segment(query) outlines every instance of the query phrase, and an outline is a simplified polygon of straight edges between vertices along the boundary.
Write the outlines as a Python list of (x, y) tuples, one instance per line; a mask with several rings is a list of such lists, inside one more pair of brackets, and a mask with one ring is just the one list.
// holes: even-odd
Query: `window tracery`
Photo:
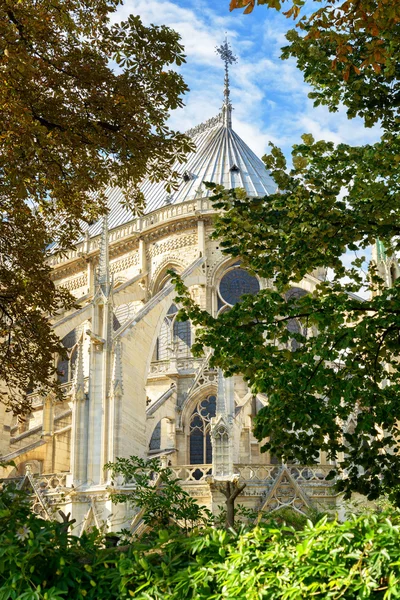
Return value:
[(189, 444), (190, 464), (212, 464), (212, 450), (210, 430), (211, 424), (211, 420), (216, 414), (216, 396), (211, 395), (206, 398), (199, 401), (194, 410), (191, 416), (189, 428)]
[(132, 303), (127, 303), (119, 306), (114, 310), (113, 317), (113, 330), (115, 331), (119, 329), (133, 314), (133, 310)]
[(169, 309), (161, 327), (159, 335), (157, 339), (156, 354), (156, 360), (167, 360), (173, 352), (177, 357), (186, 357), (190, 356), (191, 340), (191, 326), (190, 321), (180, 321), (176, 320), (178, 309), (176, 305), (172, 304)]
[(244, 294), (257, 294), (260, 289), (260, 285), (258, 279), (240, 266), (240, 263), (236, 263), (228, 270), (223, 275), (219, 283), (217, 296), (218, 296), (217, 308), (220, 313), (226, 311), (240, 301), (240, 300)]

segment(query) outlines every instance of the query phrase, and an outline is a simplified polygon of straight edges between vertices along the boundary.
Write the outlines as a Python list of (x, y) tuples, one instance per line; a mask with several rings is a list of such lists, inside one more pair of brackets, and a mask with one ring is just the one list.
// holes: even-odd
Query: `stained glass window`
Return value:
[(64, 383), (68, 382), (69, 378), (69, 362), (68, 358), (66, 358), (59, 361), (57, 365), (58, 375), (58, 379), (59, 383)]
[[(298, 320), (294, 318), (288, 320), (287, 325), (287, 330), (291, 333), (297, 334), (301, 333), (301, 328), (300, 324)], [(289, 343), (289, 347), (292, 351), (296, 351), (300, 346), (301, 345), (299, 341), (294, 338), (292, 338)]]
[(297, 287), (293, 287), (286, 292), (285, 297), (286, 301), (293, 299), (293, 298), (297, 299), (307, 295), (307, 291), (301, 288)]
[(210, 432), (210, 424), (211, 418), (215, 417), (216, 411), (216, 396), (210, 396), (200, 401), (193, 411), (190, 423), (190, 464), (210, 464), (212, 461), (212, 450)]
[(219, 294), (224, 302), (230, 305), (236, 304), (244, 294), (256, 294), (261, 289), (257, 278), (251, 275), (244, 269), (238, 267), (227, 272), (221, 279), (219, 287)]

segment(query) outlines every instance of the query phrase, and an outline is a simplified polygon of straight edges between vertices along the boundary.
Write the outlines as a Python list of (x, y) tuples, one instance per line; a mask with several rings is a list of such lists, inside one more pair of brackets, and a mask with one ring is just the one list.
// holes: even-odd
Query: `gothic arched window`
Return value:
[[(76, 351), (75, 353), (71, 350), (76, 346), (77, 340), (77, 330), (73, 330), (64, 337), (61, 341), (63, 345), (67, 350), (68, 355), (66, 357), (59, 360), (57, 365), (58, 375), (58, 381), (61, 383), (65, 383), (71, 380), (73, 375), (72, 371), (76, 358)], [(73, 361), (70, 360), (73, 358)]]
[(179, 321), (175, 320), (173, 324), (173, 337), (175, 342), (178, 355), (186, 353), (191, 346), (191, 334), (190, 321)]
[[(301, 334), (302, 332), (301, 326), (298, 320), (294, 318), (290, 319), (287, 323), (287, 329), (289, 333), (296, 334)], [(292, 351), (296, 351), (300, 346), (301, 345), (299, 341), (295, 338), (291, 338), (289, 343), (289, 347)]]
[(114, 311), (113, 318), (113, 330), (116, 331), (132, 316), (133, 312), (132, 307), (132, 303), (123, 304), (118, 306)]
[(221, 277), (218, 289), (218, 310), (221, 311), (231, 307), (240, 301), (241, 297), (246, 294), (257, 294), (260, 289), (260, 285), (258, 279), (250, 274), (238, 264), (236, 264)]
[(190, 439), (190, 464), (210, 464), (212, 461), (212, 451), (210, 431), (210, 426), (211, 418), (215, 417), (216, 413), (216, 397), (212, 395), (198, 402), (192, 414), (190, 421), (189, 433)]
[(161, 327), (160, 333), (157, 339), (156, 360), (165, 360), (169, 358), (172, 352), (181, 357), (184, 356), (189, 356), (191, 344), (191, 328), (190, 321), (177, 321), (176, 316), (178, 309), (175, 304), (172, 304), (169, 309)]

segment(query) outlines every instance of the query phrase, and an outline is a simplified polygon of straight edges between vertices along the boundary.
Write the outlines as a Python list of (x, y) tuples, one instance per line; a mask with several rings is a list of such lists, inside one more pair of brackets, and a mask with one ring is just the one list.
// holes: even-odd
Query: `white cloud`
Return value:
[(214, 66), (216, 61), (215, 46), (223, 40), (225, 22), (222, 18), (218, 20), (218, 24), (209, 22), (198, 16), (194, 10), (180, 7), (177, 3), (163, 0), (126, 0), (125, 4), (119, 8), (116, 14), (116, 20), (126, 18), (130, 13), (138, 14), (146, 25), (153, 24), (164, 24), (179, 32), (187, 54), (192, 64), (199, 62), (204, 66), (209, 65)]
[(228, 10), (228, 2), (217, 11), (215, 3), (207, 0), (127, 0), (118, 10), (113, 20), (125, 19), (130, 13), (139, 14), (145, 24), (165, 24), (180, 32), (187, 56), (187, 64), (182, 67), (181, 71), (191, 90), (185, 98), (186, 107), (171, 114), (170, 127), (184, 131), (217, 114), (222, 104), (223, 80), (223, 66), (215, 52), (215, 47), (223, 41), (226, 32), (239, 59), (238, 63), (231, 68), (231, 97), (234, 108), (233, 121), (234, 129), (260, 157), (268, 150), (268, 140), (277, 143), (288, 155), (292, 145), (299, 142), (301, 133), (312, 133), (315, 138), (357, 144), (373, 141), (379, 136), (379, 128), (366, 130), (359, 119), (349, 121), (343, 108), (337, 113), (330, 113), (326, 107), (313, 108), (312, 103), (307, 96), (310, 90), (296, 66), (294, 60), (280, 61), (280, 47), (286, 44), (285, 31), (294, 25), (276, 12), (259, 9), (257, 13), (247, 17), (236, 11), (230, 14)]

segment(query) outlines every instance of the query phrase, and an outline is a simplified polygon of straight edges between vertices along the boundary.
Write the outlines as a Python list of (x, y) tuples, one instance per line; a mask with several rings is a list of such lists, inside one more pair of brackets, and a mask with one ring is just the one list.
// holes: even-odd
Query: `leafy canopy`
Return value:
[(75, 242), (82, 221), (93, 221), (106, 210), (104, 191), (107, 185), (118, 185), (125, 193), (127, 205), (138, 211), (144, 204), (136, 185), (145, 177), (155, 180), (168, 180), (172, 186), (177, 182), (172, 166), (176, 160), (182, 161), (191, 147), (185, 136), (166, 127), (169, 110), (182, 106), (181, 96), (188, 89), (174, 67), (185, 60), (178, 34), (166, 27), (144, 26), (139, 17), (130, 15), (124, 23), (111, 24), (109, 19), (121, 0), (3, 0), (0, 7), (0, 175), (0, 315), (1, 330), (0, 378), (6, 382), (12, 408), (23, 411), (28, 408), (23, 394), (34, 384), (49, 389), (54, 371), (52, 356), (60, 345), (46, 317), (72, 305), (72, 298), (53, 285), (47, 261), (50, 243), (61, 252)]
[[(314, 140), (310, 134), (302, 135), (302, 142), (293, 148), (291, 169), (280, 149), (274, 146), (264, 160), (280, 191), (266, 198), (246, 198), (244, 191), (214, 188), (214, 206), (222, 210), (216, 221), (215, 236), (226, 254), (241, 258), (245, 267), (268, 281), (268, 287), (254, 296), (245, 296), (231, 311), (214, 318), (194, 305), (178, 278), (179, 301), (186, 305), (180, 316), (199, 324), (194, 351), (200, 354), (205, 346), (214, 349), (213, 364), (222, 367), (227, 374), (242, 373), (255, 391), (268, 395), (268, 405), (260, 411), (255, 420), (255, 434), (269, 451), (288, 460), (310, 463), (318, 461), (321, 449), (336, 465), (331, 474), (341, 475), (337, 486), (348, 495), (355, 490), (373, 499), (387, 490), (399, 504), (400, 462), (398, 447), (398, 416), (400, 412), (400, 368), (398, 359), (400, 332), (400, 280), (389, 289), (384, 286), (383, 272), (370, 262), (369, 273), (363, 273), (364, 253), (378, 238), (386, 249), (387, 266), (391, 255), (399, 251), (400, 183), (399, 107), (400, 9), (399, 3), (360, 1), (341, 4), (329, 2), (299, 22), (301, 33), (292, 29), (287, 34), (289, 45), (282, 49), (282, 58), (294, 57), (311, 87), (315, 104), (325, 104), (334, 112), (342, 102), (350, 117), (361, 116), (367, 127), (380, 122), (383, 136), (374, 144), (355, 146)], [(317, 290), (301, 297), (288, 291), (310, 273)], [(350, 266), (345, 252), (357, 253)]]

